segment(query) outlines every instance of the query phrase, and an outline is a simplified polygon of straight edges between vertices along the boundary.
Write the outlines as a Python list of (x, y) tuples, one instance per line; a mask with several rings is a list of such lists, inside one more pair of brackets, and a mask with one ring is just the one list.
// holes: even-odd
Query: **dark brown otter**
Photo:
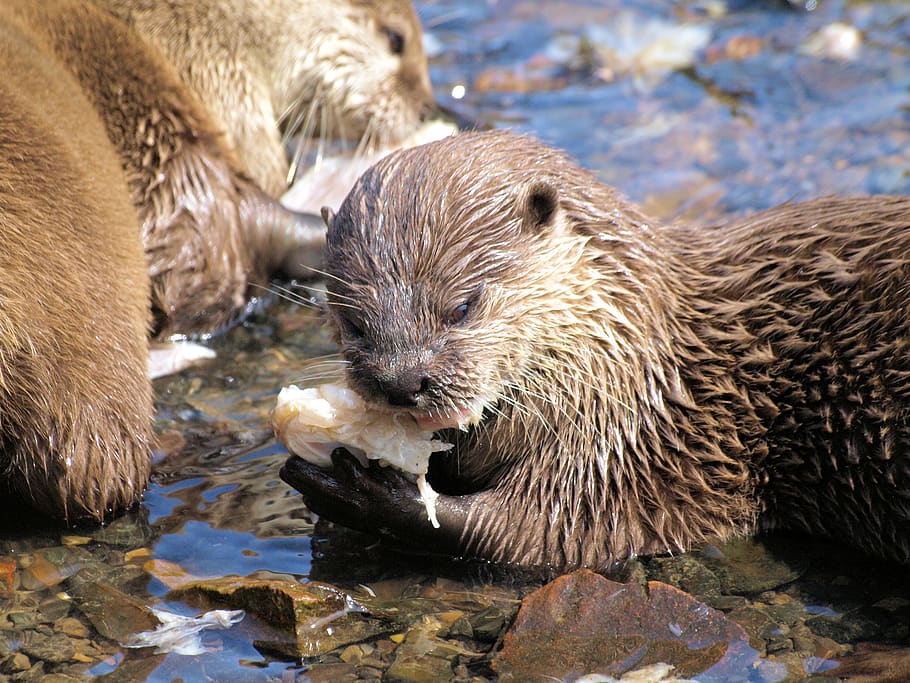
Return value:
[(637, 554), (667, 552), (763, 529), (790, 529), (838, 538), (876, 555), (910, 562), (910, 315), (910, 197), (832, 198), (774, 208), (735, 224), (712, 228), (657, 223), (561, 154), (531, 139), (495, 132), (462, 135), (392, 155), (366, 172), (334, 216), (327, 212), (330, 316), (348, 366), (349, 383), (370, 401), (410, 412), (427, 425), (445, 428), (482, 405), (484, 418), (466, 432), (447, 431), (456, 448), (433, 456), (428, 479), (441, 494), (437, 507), (442, 529), (431, 528), (412, 484), (389, 468), (364, 468), (337, 451), (333, 470), (322, 470), (292, 457), (281, 472), (316, 513), (356, 528), (386, 532), (404, 541), (494, 560), (537, 565), (602, 567)]
[[(332, 69), (319, 60), (339, 57), (305, 41), (346, 7), (352, 17), (363, 13), (359, 0), (343, 3), (298, 3), (303, 13), (287, 14), (284, 2), (249, 3), (249, 13), (218, 3), (127, 3), (84, 0), (6, 0), (0, 10), (0, 238), (0, 486), (57, 519), (99, 519), (137, 500), (148, 479), (152, 408), (146, 339), (151, 328), (160, 335), (214, 331), (236, 316), (246, 303), (249, 288), (292, 259), (320, 258), (324, 230), (285, 210), (272, 195), (275, 173), (268, 163), (253, 160), (252, 148), (272, 148), (254, 137), (267, 119), (273, 141), (278, 139), (280, 108), (290, 99), (304, 102), (303, 85), (318, 76), (330, 87)], [(425, 63), (414, 28), (407, 58), (395, 53), (404, 37), (381, 32), (393, 71), (415, 64), (414, 97), (387, 105), (409, 110), (395, 126), (417, 121), (426, 103)], [(356, 130), (361, 113), (334, 108), (325, 117)], [(174, 49), (186, 40), (181, 62), (158, 46), (158, 40)], [(145, 9), (159, 19), (172, 12), (173, 21), (147, 26)], [(255, 68), (266, 47), (274, 47), (267, 69)], [(113, 12), (136, 8), (135, 26)], [(393, 120), (374, 116), (372, 125), (384, 132)], [(183, 78), (201, 64), (201, 81)], [(275, 43), (243, 42), (241, 35)], [(348, 83), (338, 85), (339, 91), (357, 90)], [(239, 118), (223, 117), (236, 106)]]

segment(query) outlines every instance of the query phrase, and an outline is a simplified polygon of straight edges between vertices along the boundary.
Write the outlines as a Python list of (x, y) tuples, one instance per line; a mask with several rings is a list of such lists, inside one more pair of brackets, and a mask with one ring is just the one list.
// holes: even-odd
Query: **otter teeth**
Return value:
[(440, 414), (414, 416), (419, 426), (423, 429), (431, 431), (438, 431), (444, 429), (457, 428), (465, 432), (471, 426), (478, 424), (482, 416), (483, 410), (482, 404), (478, 403), (459, 408)]

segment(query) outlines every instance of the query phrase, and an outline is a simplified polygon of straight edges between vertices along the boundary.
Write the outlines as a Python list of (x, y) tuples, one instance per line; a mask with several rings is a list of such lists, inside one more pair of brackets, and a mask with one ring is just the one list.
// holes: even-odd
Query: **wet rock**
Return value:
[(476, 657), (476, 654), (452, 643), (443, 640), (437, 636), (444, 628), (444, 623), (432, 616), (424, 616), (409, 629), (402, 642), (395, 652), (394, 660), (387, 670), (384, 680), (402, 683), (430, 683), (435, 681), (452, 679), (457, 656), (465, 654)]
[(16, 571), (18, 565), (15, 558), (7, 557), (0, 557), (0, 599), (13, 595), (16, 587)]
[(844, 643), (868, 640), (874, 640), (882, 635), (884, 627), (881, 611), (877, 610), (855, 610), (836, 617), (823, 615), (806, 619), (806, 625), (817, 635), (830, 638), (835, 641)]
[(789, 596), (782, 594), (773, 594), (766, 596), (760, 596), (768, 602), (761, 604), (761, 610), (776, 622), (789, 626), (793, 626), (800, 620), (806, 617), (806, 611), (804, 605)]
[(59, 546), (38, 551), (22, 559), (20, 563), (20, 587), (24, 590), (34, 591), (56, 586), (80, 570), (87, 562), (91, 562), (92, 558), (83, 548), (68, 546)]
[(825, 26), (811, 36), (800, 46), (799, 51), (804, 54), (843, 61), (854, 61), (859, 56), (862, 44), (862, 35), (856, 27), (843, 22), (834, 22)]
[(463, 616), (450, 625), (447, 633), (448, 637), (470, 639), (474, 637), (474, 632), (470, 620), (465, 616)]
[(111, 557), (106, 553), (98, 553), (94, 558), (85, 562), (79, 571), (71, 576), (65, 583), (67, 591), (72, 594), (81, 587), (93, 584), (108, 586), (126, 594), (145, 594), (144, 588), (148, 581), (148, 574), (140, 567), (135, 565), (122, 563), (122, 556)]
[(31, 668), (32, 664), (28, 656), (20, 652), (16, 652), (0, 660), (0, 672), (7, 674), (11, 674), (26, 671)]
[(48, 597), (39, 604), (38, 611), (40, 620), (45, 623), (52, 623), (69, 615), (72, 608), (72, 604), (68, 597), (63, 594), (56, 594)]
[(355, 643), (363, 641), (393, 630), (389, 619), (364, 616), (368, 609), (343, 591), (327, 584), (311, 583), (303, 584), (287, 580), (271, 580), (237, 577), (225, 577), (190, 582), (172, 591), (171, 596), (193, 603), (224, 605), (245, 610), (260, 617), (270, 625), (285, 631), (293, 638), (289, 641), (262, 640), (255, 643), (262, 650), (298, 657), (313, 657)]
[(358, 681), (359, 678), (354, 667), (341, 661), (340, 663), (334, 663), (318, 664), (307, 667), (303, 674), (303, 679), (309, 683), (342, 683)]
[(421, 658), (412, 660), (403, 658), (395, 660), (385, 673), (383, 680), (392, 683), (432, 683), (443, 680), (450, 680), (453, 675), (453, 665), (451, 661), (437, 657), (426, 656)]
[(493, 606), (479, 612), (470, 618), (469, 621), (474, 638), (482, 642), (495, 642), (499, 639), (507, 624), (506, 616), (499, 607)]
[(42, 679), (42, 683), (75, 683), (84, 680), (82, 677), (77, 677), (61, 673), (46, 674)]
[(711, 570), (720, 582), (720, 591), (725, 594), (738, 594), (751, 595), (778, 588), (794, 581), (802, 574), (802, 568), (777, 559), (760, 539), (744, 538), (729, 542), (717, 548), (718, 553), (704, 558), (705, 566)]
[(36, 612), (30, 611), (28, 612), (21, 611), (7, 613), (7, 618), (16, 629), (28, 629), (35, 628), (40, 622), (40, 615)]
[(198, 579), (187, 572), (186, 569), (175, 563), (159, 559), (151, 559), (144, 563), (143, 568), (149, 574), (169, 588), (174, 589)]
[(75, 653), (75, 647), (68, 637), (62, 634), (44, 635), (37, 632), (28, 632), (25, 637), (21, 646), (21, 651), (33, 659), (37, 659), (53, 664), (59, 664), (70, 660)]
[(746, 606), (749, 603), (746, 597), (734, 595), (730, 596), (724, 595), (713, 595), (704, 596), (699, 594), (698, 597), (710, 606), (721, 611), (728, 612), (738, 608)]
[(86, 616), (100, 635), (119, 643), (126, 642), (130, 636), (136, 633), (153, 630), (159, 625), (159, 621), (144, 603), (123, 593), (108, 585), (96, 583), (89, 583), (69, 589), (78, 607)]
[(118, 517), (109, 524), (96, 530), (92, 535), (93, 540), (107, 545), (133, 548), (150, 544), (157, 534), (150, 526), (147, 519), (147, 511), (141, 508)]
[(722, 43), (709, 46), (705, 52), (705, 62), (709, 64), (724, 60), (743, 60), (760, 54), (763, 49), (763, 41), (759, 36), (748, 34), (738, 34), (732, 36)]
[(677, 587), (684, 591), (702, 598), (719, 594), (721, 590), (721, 580), (705, 564), (703, 559), (693, 554), (682, 554), (684, 555), (662, 558), (655, 558), (653, 562), (649, 567), (649, 576)]
[(752, 606), (747, 606), (733, 610), (728, 616), (738, 624), (744, 628), (752, 640), (753, 644), (758, 646), (778, 633), (779, 624), (764, 611)]
[(88, 638), (90, 634), (86, 625), (77, 619), (70, 617), (61, 617), (54, 624), (54, 630), (67, 636), (73, 638)]
[(504, 646), (493, 661), (494, 668), (504, 680), (526, 680), (545, 676), (564, 677), (596, 672), (617, 675), (632, 669), (663, 662), (675, 666), (680, 676), (689, 676), (713, 666), (712, 672), (733, 671), (758, 664), (742, 627), (690, 596), (666, 584), (650, 581), (646, 591), (639, 585), (614, 583), (590, 571), (581, 571), (558, 578), (526, 598), (510, 631), (506, 634)]
[(510, 67), (492, 66), (479, 73), (473, 84), (473, 89), (477, 92), (524, 93), (541, 92), (558, 90), (566, 87), (568, 80), (562, 76), (553, 64), (544, 60), (533, 60), (518, 67)]
[(34, 664), (26, 671), (15, 674), (11, 676), (11, 680), (18, 681), (24, 683), (43, 683), (46, 677), (44, 662), (38, 662)]

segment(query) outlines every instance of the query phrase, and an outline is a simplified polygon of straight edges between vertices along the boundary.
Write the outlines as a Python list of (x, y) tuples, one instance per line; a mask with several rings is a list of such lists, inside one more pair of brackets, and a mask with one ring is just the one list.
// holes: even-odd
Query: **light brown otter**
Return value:
[(409, 0), (344, 0), (336, 3), (323, 0), (174, 0), (164, 3), (157, 0), (95, 0), (129, 22), (173, 63), (183, 80), (192, 87), (225, 134), (242, 165), (256, 183), (274, 197), (287, 188), (288, 163), (279, 126), (286, 132), (301, 127), (325, 135), (377, 144), (396, 143), (412, 132), (434, 104), (419, 21)]
[(0, 211), (0, 498), (5, 504), (11, 494), (58, 519), (101, 518), (112, 509), (134, 503), (148, 479), (153, 394), (146, 375), (149, 314), (149, 280), (136, 215), (119, 158), (92, 103), (67, 66), (17, 14), (15, 5), (5, 1), (0, 8)]
[(431, 529), (412, 484), (389, 468), (364, 468), (338, 451), (331, 471), (290, 458), (281, 472), (316, 513), (352, 527), (388, 533), (406, 542), (501, 561), (535, 565), (603, 567), (637, 554), (666, 552), (764, 529), (790, 529), (837, 538), (884, 557), (910, 562), (910, 315), (910, 197), (832, 198), (774, 208), (735, 224), (714, 228), (658, 223), (561, 154), (531, 139), (497, 132), (466, 134), (391, 155), (364, 174), (329, 224), (327, 262), (330, 314), (355, 389), (377, 405), (408, 411), (424, 424), (444, 428), (482, 404), (485, 417), (465, 433), (446, 431), (456, 449), (434, 455), (429, 473), (442, 530)]
[[(141, 35), (142, 16), (131, 26), (100, 0), (9, 0), (0, 6), (0, 93), (0, 456), (0, 486), (52, 516), (63, 520), (99, 519), (137, 500), (148, 479), (152, 408), (147, 366), (147, 336), (151, 327), (160, 335), (216, 331), (245, 305), (250, 284), (263, 281), (290, 257), (317, 257), (324, 232), (284, 209), (271, 194), (275, 171), (250, 152), (270, 145), (253, 138), (269, 116), (271, 140), (278, 140), (279, 108), (287, 99), (304, 101), (310, 71), (325, 72), (319, 59), (341, 57), (305, 40), (327, 20), (320, 3), (287, 15), (285, 3), (256, 2), (256, 17), (213, 2), (205, 13), (202, 3), (156, 3), (158, 17), (170, 10), (181, 20), (163, 26), (154, 39)], [(388, 103), (410, 110), (395, 127), (418, 119), (426, 101), (425, 83), (421, 78), (411, 102)], [(267, 70), (257, 70), (264, 43), (230, 42), (242, 34), (276, 42)], [(329, 109), (340, 125), (356, 131), (360, 113)], [(180, 63), (157, 46), (158, 38), (175, 50), (183, 38), (190, 43)], [(422, 51), (388, 66), (399, 70), (412, 63), (426, 76)], [(359, 54), (344, 55), (339, 73), (351, 72)], [(393, 54), (398, 44), (388, 32), (384, 50)], [(239, 119), (225, 117), (240, 96)], [(197, 65), (205, 65), (199, 81), (190, 78)], [(359, 0), (351, 0), (350, 14), (358, 15)], [(339, 13), (349, 3), (328, 3)], [(213, 35), (212, 42), (195, 41), (201, 35)], [(379, 119), (378, 130), (394, 124)]]
[[(329, 129), (322, 132), (396, 140), (412, 130), (428, 109), (432, 98), (417, 18), (408, 0), (359, 1), (333, 3), (266, 0), (258, 2), (95, 0), (96, 4), (124, 20), (104, 42), (130, 42), (127, 56), (135, 80), (122, 83), (125, 69), (120, 63), (96, 64), (80, 49), (77, 76), (95, 98), (129, 175), (153, 275), (153, 300), (160, 334), (210, 331), (230, 320), (245, 303), (250, 283), (261, 283), (279, 266), (298, 276), (319, 262), (324, 230), (286, 212), (272, 199), (286, 188), (288, 162), (279, 131), (283, 118), (303, 112)], [(110, 83), (115, 83), (126, 92), (115, 92)]]

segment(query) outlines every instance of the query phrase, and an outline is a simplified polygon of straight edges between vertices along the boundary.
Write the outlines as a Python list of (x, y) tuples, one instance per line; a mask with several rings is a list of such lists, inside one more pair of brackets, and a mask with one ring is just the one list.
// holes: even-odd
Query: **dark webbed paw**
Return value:
[(279, 472), (282, 479), (300, 492), (308, 508), (317, 514), (339, 524), (361, 531), (383, 533), (407, 544), (428, 543), (430, 551), (456, 553), (460, 551), (460, 538), (468, 514), (460, 499), (441, 495), (437, 501), (437, 514), (442, 528), (435, 529), (428, 520), (426, 508), (421, 500), (416, 484), (401, 472), (391, 467), (382, 467), (373, 460), (365, 467), (342, 447), (332, 453), (333, 469), (321, 468), (292, 455)]

